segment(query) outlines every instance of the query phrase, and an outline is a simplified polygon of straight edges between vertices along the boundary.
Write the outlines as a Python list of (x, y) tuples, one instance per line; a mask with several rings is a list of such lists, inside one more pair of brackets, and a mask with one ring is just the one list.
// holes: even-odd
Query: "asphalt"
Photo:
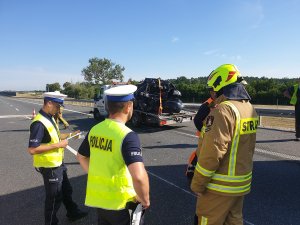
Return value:
[[(300, 225), (300, 181), (299, 177), (300, 171), (300, 143), (294, 141), (295, 132), (276, 129), (258, 128), (256, 150), (254, 157), (253, 183), (251, 193), (245, 198), (244, 211), (244, 225)], [(196, 148), (197, 140), (193, 122), (159, 128), (149, 127), (133, 128), (140, 136), (145, 164), (150, 178), (151, 198), (151, 207), (146, 211), (146, 225), (182, 225), (193, 224), (196, 198), (189, 188), (189, 182), (184, 175), (187, 160), (191, 152)], [(38, 225), (43, 224), (43, 208), (44, 194), (42, 177), (32, 168), (32, 158), (27, 152), (30, 120), (24, 116), (16, 117), (6, 117), (10, 115), (30, 115), (34, 107), (38, 111), (40, 105), (1, 97), (0, 120), (0, 175), (1, 179), (0, 192), (0, 225)], [(65, 151), (65, 158), (71, 183), (73, 187), (73, 198), (79, 204), (81, 208), (89, 211), (89, 215), (85, 219), (71, 223), (66, 219), (64, 206), (60, 208), (58, 215), (61, 224), (88, 225), (96, 224), (96, 210), (84, 206), (86, 175), (71, 152)], [(89, 108), (77, 106), (67, 106), (64, 112), (65, 117), (71, 125), (70, 130), (62, 130), (62, 132), (79, 129), (86, 132), (97, 123), (94, 119), (88, 116)], [(81, 140), (72, 140), (69, 145), (76, 150), (80, 146)]]

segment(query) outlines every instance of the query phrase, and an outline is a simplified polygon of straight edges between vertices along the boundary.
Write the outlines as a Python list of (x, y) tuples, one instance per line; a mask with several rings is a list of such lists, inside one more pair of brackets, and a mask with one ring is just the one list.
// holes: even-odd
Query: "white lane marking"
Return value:
[(198, 136), (190, 134), (184, 133), (185, 132), (175, 131), (170, 131), (176, 133), (187, 136), (195, 138), (198, 138)]
[(15, 118), (24, 117), (28, 118), (32, 115), (3, 115), (5, 116), (0, 116), (0, 120), (2, 118)]
[[(81, 112), (77, 111), (64, 108), (64, 111), (68, 111), (73, 112), (84, 115), (92, 116), (92, 114), (86, 113)], [(28, 101), (24, 100), (20, 100), (14, 99), (16, 101), (24, 102), (33, 104), (37, 105), (41, 105), (41, 106), (44, 104)]]
[(37, 101), (43, 102), (42, 101), (44, 100), (40, 99), (42, 100), (37, 100), (34, 102), (31, 102), (34, 100), (30, 101), (29, 101), (25, 99), (20, 99), (22, 100), (19, 99), (11, 98), (11, 100), (22, 102), (30, 103), (39, 105), (43, 105), (42, 104), (35, 102)]
[(188, 194), (193, 196), (195, 197), (197, 196), (193, 193), (187, 190), (182, 188), (171, 182), (151, 172), (147, 171), (149, 174), (159, 179), (172, 186), (183, 191)]
[(286, 154), (282, 153), (275, 152), (271, 151), (268, 151), (263, 149), (255, 148), (255, 152), (262, 153), (267, 155), (274, 156), (285, 159), (289, 160), (293, 160), (300, 161), (300, 157)]
[[(284, 153), (280, 153), (272, 151), (270, 151), (258, 148), (255, 148), (255, 152), (265, 154), (270, 156), (274, 156), (285, 159), (290, 160), (295, 160), (300, 161), (300, 157), (292, 155), (289, 155)], [(191, 137), (198, 138), (196, 135), (187, 134), (179, 131), (170, 131), (172, 132)]]
[(16, 111), (20, 111), (18, 110), (20, 109), (16, 108), (15, 107)]
[(92, 116), (92, 114), (86, 113), (81, 112), (68, 109), (64, 109), (64, 111), (68, 111), (78, 113), (80, 114)]
[(244, 219), (242, 220), (246, 223), (244, 224), (254, 225), (256, 225)]

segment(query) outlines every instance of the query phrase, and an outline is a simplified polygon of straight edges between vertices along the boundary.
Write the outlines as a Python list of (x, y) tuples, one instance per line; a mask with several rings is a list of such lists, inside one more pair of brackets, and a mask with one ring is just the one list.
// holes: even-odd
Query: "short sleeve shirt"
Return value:
[[(142, 154), (139, 137), (136, 133), (132, 131), (133, 132), (128, 133), (125, 137), (122, 144), (122, 150), (121, 148), (123, 158), (125, 163), (127, 166), (135, 162), (143, 162)], [(88, 133), (79, 148), (78, 152), (82, 155), (86, 157), (90, 157), (90, 148), (88, 138)]]

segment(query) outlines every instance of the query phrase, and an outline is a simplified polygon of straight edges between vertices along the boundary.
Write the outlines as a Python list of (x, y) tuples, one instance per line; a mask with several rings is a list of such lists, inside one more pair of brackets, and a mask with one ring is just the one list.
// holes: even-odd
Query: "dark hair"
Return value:
[(123, 111), (121, 110), (125, 109), (124, 108), (127, 102), (119, 102), (107, 101), (107, 105), (109, 113), (112, 114), (118, 113)]
[(44, 99), (44, 105), (45, 105), (51, 100), (48, 99)]

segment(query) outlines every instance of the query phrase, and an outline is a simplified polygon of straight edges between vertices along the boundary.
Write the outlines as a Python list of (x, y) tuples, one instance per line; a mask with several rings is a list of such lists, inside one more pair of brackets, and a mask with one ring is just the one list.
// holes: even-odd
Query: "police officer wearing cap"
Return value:
[(88, 174), (85, 204), (88, 206), (97, 208), (98, 220), (98, 225), (129, 225), (131, 218), (130, 211), (132, 205), (136, 202), (140, 202), (144, 209), (150, 207), (149, 192), (149, 181), (147, 173), (144, 166), (139, 138), (135, 133), (124, 124), (132, 118), (134, 93), (138, 87), (131, 85), (121, 85), (123, 86), (114, 87), (105, 91), (107, 98), (107, 104), (109, 113), (109, 117), (92, 128), (80, 146), (77, 157), (82, 167)]
[(257, 113), (249, 101), (251, 99), (243, 85), (244, 82), (237, 67), (232, 64), (224, 64), (212, 71), (208, 78), (207, 85), (211, 95), (214, 100), (215, 106), (210, 112), (205, 121), (203, 133), (203, 139), (200, 152), (193, 179), (191, 184), (191, 188), (197, 195), (197, 199), (195, 224), (202, 225), (213, 225), (220, 224), (243, 225), (243, 217), (242, 212), (244, 196), (250, 192), (251, 186), (253, 162), (253, 157), (255, 146), (258, 121)]
[[(63, 162), (64, 153), (64, 149), (68, 144), (67, 138), (73, 134), (61, 134), (59, 128), (54, 119), (53, 116), (58, 113), (60, 106), (63, 106), (64, 98), (67, 96), (57, 92), (46, 92), (44, 95), (44, 103), (42, 108), (32, 122), (30, 128), (30, 135), (28, 151), (33, 157), (33, 165), (37, 171), (41, 173), (43, 177), (45, 190), (46, 194), (44, 210), (45, 221), (45, 225), (57, 225), (58, 221), (56, 214), (62, 202), (65, 205), (67, 212), (66, 216), (72, 221), (79, 219), (87, 215), (87, 213), (79, 210), (76, 203), (72, 199), (72, 188), (67, 175), (67, 170)], [(73, 133), (74, 135), (80, 131), (77, 131)]]

